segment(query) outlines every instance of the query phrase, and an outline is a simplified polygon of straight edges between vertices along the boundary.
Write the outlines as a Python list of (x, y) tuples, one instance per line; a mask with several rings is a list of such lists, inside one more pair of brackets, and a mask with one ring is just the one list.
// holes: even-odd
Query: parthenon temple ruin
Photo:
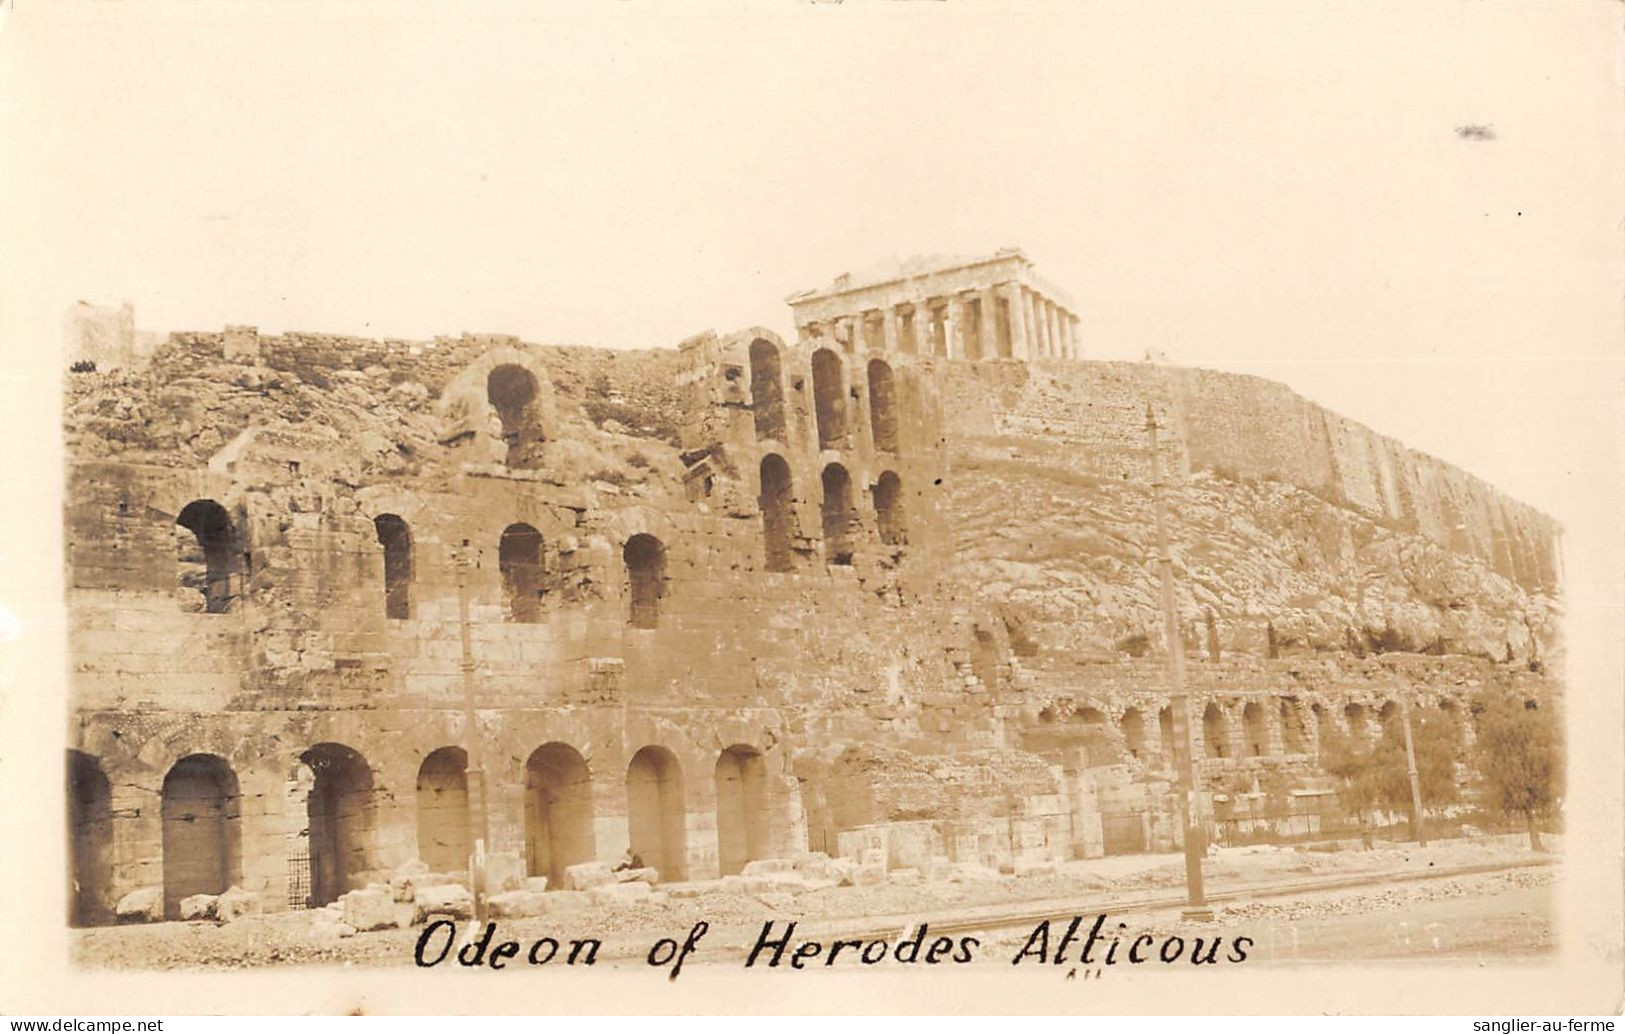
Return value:
[(70, 918), (89, 925), (127, 914), (179, 917), (186, 902), (236, 891), (268, 910), (316, 909), (411, 866), (455, 880), (481, 840), (496, 888), (513, 882), (570, 895), (571, 868), (636, 852), (661, 883), (733, 886), (763, 862), (832, 867), (859, 881), (962, 867), (1012, 874), (1105, 854), (1169, 849), (1178, 842), (1171, 701), (1153, 555), (1146, 410), (1161, 424), (1179, 612), (1206, 809), (1216, 836), (1318, 830), (1334, 793), (1320, 756), (1326, 736), (1374, 737), (1407, 709), (1453, 721), (1490, 688), (1542, 704), (1559, 695), (1561, 572), (1556, 524), (1469, 474), (1258, 378), (1146, 363), (1085, 361), (1072, 305), (1015, 249), (970, 262), (915, 261), (790, 298), (795, 340), (764, 327), (696, 334), (672, 347), (614, 351), (480, 333), (397, 341), (231, 326), (137, 343), (127, 313), (78, 315), (98, 357), (66, 375)]
[(884, 264), (856, 274), (842, 273), (828, 287), (789, 296), (794, 323), (801, 340), (832, 340), (849, 353), (899, 353), (961, 359), (1081, 359), (1079, 318), (1068, 295), (1036, 274), (1032, 263), (1018, 248), (1009, 248), (983, 258), (934, 256)]

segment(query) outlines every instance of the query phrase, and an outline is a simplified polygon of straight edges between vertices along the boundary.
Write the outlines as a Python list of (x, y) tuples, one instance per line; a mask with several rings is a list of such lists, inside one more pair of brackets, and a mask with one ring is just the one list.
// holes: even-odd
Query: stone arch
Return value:
[(873, 497), (880, 540), (885, 545), (900, 546), (907, 543), (907, 524), (900, 477), (893, 471), (888, 470), (881, 473), (873, 488)]
[(1401, 714), (1400, 706), (1394, 700), (1385, 700), (1378, 710), (1377, 719), (1381, 728), (1386, 731), (1391, 723), (1400, 718)]
[(765, 338), (755, 338), (749, 348), (750, 381), (751, 401), (755, 430), (758, 440), (787, 441), (786, 403), (783, 382), (781, 351), (775, 343)]
[(783, 457), (772, 452), (763, 457), (760, 466), (761, 493), (759, 499), (763, 520), (764, 543), (767, 571), (790, 571), (793, 567), (792, 541), (795, 527), (791, 474), (789, 466)]
[(767, 851), (768, 831), (766, 804), (766, 766), (762, 754), (753, 747), (736, 743), (720, 753), (715, 770), (715, 784), (717, 808), (718, 857), (721, 875), (740, 873), (747, 862), (764, 857)]
[(338, 899), (342, 894), (365, 885), (367, 873), (375, 868), (374, 841), (376, 820), (373, 771), (359, 752), (340, 743), (322, 742), (300, 755), (300, 762), (309, 768), (314, 778), (305, 804), (308, 823), (310, 875), (310, 907), (319, 907)]
[[(516, 339), (502, 339), (504, 343), (491, 348), (457, 373), (446, 385), (435, 408), (441, 423), (438, 441), (455, 448), (471, 447), (477, 462), (500, 463), (512, 468), (531, 469), (541, 465), (548, 430), (554, 425), (552, 388), (546, 368), (538, 362), (536, 351), (518, 346)], [(464, 344), (474, 340), (465, 335)]]
[(492, 368), (486, 378), (486, 400), (500, 421), (501, 437), (506, 446), (506, 465), (514, 469), (527, 469), (539, 465), (538, 445), (546, 440), (540, 409), (540, 392), (537, 378), (527, 367), (514, 363), (503, 363)]
[(811, 359), (815, 417), (820, 450), (842, 448), (846, 434), (846, 414), (842, 362), (838, 354), (829, 348), (819, 348), (813, 352)]
[(1208, 758), (1223, 758), (1227, 756), (1227, 746), (1225, 732), (1225, 723), (1222, 708), (1215, 702), (1209, 701), (1204, 709), (1202, 716), (1202, 729), (1205, 753)]
[(83, 752), (70, 749), (67, 753), (67, 777), (69, 909), (69, 923), (76, 926), (100, 925), (113, 921), (114, 903), (111, 896), (113, 848), (111, 786), (99, 759)]
[(241, 880), (240, 792), (237, 777), (226, 759), (214, 754), (191, 754), (179, 759), (166, 773), (161, 792), (162, 853), (164, 884), (164, 915), (178, 919), (181, 900), (197, 894), (219, 895)]
[(1296, 699), (1291, 697), (1281, 697), (1278, 703), (1278, 715), (1282, 733), (1283, 748), (1286, 754), (1299, 754), (1308, 752), (1308, 738), (1303, 723), (1303, 718)]
[(499, 541), (499, 568), (504, 591), (505, 613), (507, 620), (518, 623), (537, 623), (542, 618), (542, 600), (545, 593), (544, 538), (537, 529), (527, 523), (516, 523), (505, 527)]
[(628, 802), (629, 847), (643, 858), (644, 864), (657, 869), (663, 882), (675, 882), (686, 879), (686, 808), (681, 765), (676, 755), (664, 747), (651, 745), (640, 749), (630, 761), (626, 775)]
[(833, 565), (848, 566), (852, 564), (854, 552), (853, 531), (854, 519), (850, 476), (845, 467), (838, 463), (830, 463), (824, 469), (821, 476), (822, 490), (821, 516), (826, 562)]
[(1140, 710), (1134, 707), (1129, 707), (1124, 712), (1119, 722), (1126, 749), (1131, 756), (1137, 759), (1143, 757), (1146, 751), (1146, 730), (1144, 718)]
[(1270, 739), (1267, 715), (1263, 705), (1256, 701), (1247, 701), (1243, 707), (1242, 720), (1245, 748), (1247, 756), (1260, 757), (1270, 753)]
[(435, 750), (426, 756), (419, 768), (416, 785), (418, 857), (434, 872), (459, 872), (467, 870), (471, 847), (467, 778), (467, 755), (462, 747), (446, 746)]
[(661, 541), (652, 534), (640, 533), (628, 538), (622, 551), (628, 579), (629, 623), (633, 628), (652, 629), (658, 627), (660, 602), (666, 591), (666, 557), (665, 548)]
[(1356, 702), (1351, 702), (1346, 704), (1343, 710), (1349, 739), (1356, 748), (1365, 746), (1368, 731), (1367, 726), (1368, 721), (1366, 708), (1363, 704)]
[(899, 448), (897, 401), (894, 375), (891, 365), (879, 358), (868, 361), (867, 368), (871, 428), (876, 451), (896, 453)]
[(526, 762), (525, 775), (527, 873), (532, 876), (546, 876), (549, 889), (565, 889), (565, 870), (572, 865), (594, 860), (596, 853), (591, 775), (586, 761), (572, 746), (559, 742), (550, 742), (536, 749)]
[(385, 614), (388, 619), (404, 620), (411, 616), (411, 587), (413, 576), (413, 546), (410, 528), (404, 519), (394, 513), (383, 513), (374, 518), (376, 536), (384, 554)]
[(1311, 704), (1311, 713), (1313, 718), (1317, 741), (1317, 751), (1324, 751), (1325, 744), (1329, 738), (1335, 736), (1336, 730), (1331, 714), (1322, 703), (1316, 701)]
[(191, 532), (191, 537), (179, 536), (180, 579), (182, 587), (195, 589), (201, 593), (206, 613), (223, 613), (229, 611), (241, 588), (241, 545), (237, 531), (226, 509), (213, 499), (198, 499), (182, 507), (175, 524)]

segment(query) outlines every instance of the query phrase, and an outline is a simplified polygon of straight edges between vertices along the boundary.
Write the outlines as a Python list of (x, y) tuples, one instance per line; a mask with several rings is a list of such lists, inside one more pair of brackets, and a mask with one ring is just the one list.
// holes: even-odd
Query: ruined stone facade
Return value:
[(184, 896), (242, 886), (272, 908), (320, 904), (417, 856), (439, 872), (463, 867), (474, 840), (556, 885), (566, 865), (636, 849), (668, 882), (726, 876), (757, 857), (883, 849), (893, 865), (928, 864), (934, 857), (1012, 867), (1173, 842), (1170, 740), (1148, 533), (1143, 422), (1148, 401), (1168, 428), (1167, 459), (1182, 478), (1173, 525), (1192, 685), (1216, 812), (1247, 796), (1324, 786), (1313, 762), (1323, 728), (1368, 729), (1399, 705), (1459, 707), (1479, 685), (1547, 695), (1559, 576), (1554, 525), (1468, 476), (1253, 378), (1121, 363), (971, 361), (809, 333), (792, 345), (762, 327), (637, 353), (528, 344), (496, 336), (380, 341), (229, 329), (172, 335), (141, 368), (69, 376), (67, 405), (72, 917), (104, 922), (121, 894), (161, 886), (170, 915)]
[(843, 274), (823, 289), (801, 292), (787, 299), (801, 341), (831, 340), (850, 354), (902, 354), (971, 359), (1075, 359), (1081, 357), (1080, 320), (1066, 294), (1037, 274), (1032, 263), (1019, 249), (1011, 248), (982, 258), (940, 257), (916, 258), (855, 274)]

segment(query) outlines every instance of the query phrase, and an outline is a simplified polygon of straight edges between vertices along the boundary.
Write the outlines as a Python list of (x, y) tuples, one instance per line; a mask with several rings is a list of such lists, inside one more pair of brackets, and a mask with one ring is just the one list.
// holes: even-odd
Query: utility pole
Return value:
[(471, 830), (473, 841), (469, 864), (471, 890), (474, 900), (474, 923), (470, 929), (482, 929), (486, 919), (485, 853), (489, 837), (489, 816), (486, 774), (476, 705), (475, 664), (472, 645), (468, 578), (472, 559), (472, 551), (468, 540), (464, 540), (456, 558), (457, 583), (461, 645), (461, 672), (464, 695), (465, 743), (466, 760), (465, 779), (473, 812)]
[(1402, 718), (1411, 801), (1410, 821), (1412, 834), (1420, 846), (1427, 847), (1427, 842), (1423, 822), (1422, 806), (1419, 785), (1419, 775), (1415, 757), (1409, 701), (1403, 703)]
[(1214, 915), (1205, 900), (1202, 867), (1206, 839), (1202, 824), (1200, 801), (1200, 782), (1191, 715), (1191, 703), (1185, 682), (1185, 660), (1175, 601), (1172, 570), (1163, 506), (1163, 475), (1156, 423), (1149, 400), (1146, 407), (1146, 429), (1148, 433), (1152, 468), (1152, 488), (1158, 562), (1170, 684), (1170, 707), (1175, 744), (1175, 758), (1181, 792), (1188, 903), (1183, 915), (1187, 920), (1212, 921)]

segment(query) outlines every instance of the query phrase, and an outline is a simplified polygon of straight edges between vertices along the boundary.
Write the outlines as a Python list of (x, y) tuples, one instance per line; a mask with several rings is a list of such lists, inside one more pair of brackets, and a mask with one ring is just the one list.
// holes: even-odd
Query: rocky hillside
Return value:
[[(1435, 541), (1411, 524), (1369, 512), (1317, 487), (1313, 490), (1274, 477), (1205, 468), (1183, 448), (1178, 394), (1164, 390), (1157, 395), (1159, 417), (1170, 429), (1166, 464), (1172, 473), (1167, 508), (1186, 649), (1251, 654), (1415, 652), (1470, 655), (1540, 667), (1558, 650), (1556, 597), (1541, 586), (1525, 587), (1473, 552)], [(990, 392), (985, 381), (958, 389), (983, 401), (949, 409), (961, 414), (943, 499), (955, 534), (957, 561), (950, 578), (1005, 619), (1014, 645), (1032, 667), (1064, 653), (1099, 657), (1136, 655), (1159, 647), (1162, 637), (1152, 511), (1143, 440), (1136, 446), (1132, 432), (1144, 421), (1143, 397), (1070, 402), (1088, 415), (1080, 422), (1033, 420), (1029, 403), (1038, 385)], [(1125, 464), (1106, 468), (1092, 461), (1076, 430), (1113, 426)], [(1110, 421), (1098, 412), (1115, 404), (1118, 411)], [(1245, 451), (1246, 442), (1226, 442), (1230, 452)]]

